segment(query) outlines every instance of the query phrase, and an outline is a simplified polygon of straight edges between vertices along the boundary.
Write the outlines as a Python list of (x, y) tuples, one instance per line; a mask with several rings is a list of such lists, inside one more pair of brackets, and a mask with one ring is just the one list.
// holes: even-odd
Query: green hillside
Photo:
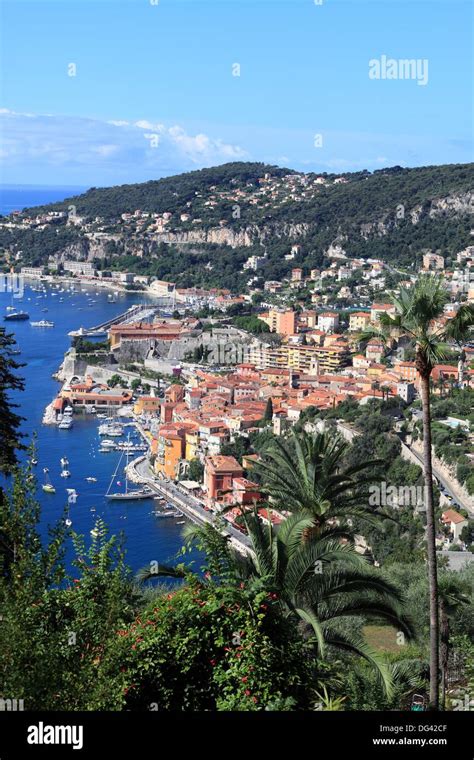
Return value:
[[(424, 250), (438, 251), (450, 261), (459, 250), (471, 244), (472, 192), (474, 185), (474, 164), (434, 166), (409, 169), (399, 167), (345, 174), (304, 174), (267, 164), (236, 162), (144, 183), (106, 188), (92, 188), (82, 195), (43, 207), (27, 210), (15, 220), (14, 226), (0, 226), (0, 244), (5, 266), (14, 258), (22, 264), (38, 265), (67, 258), (94, 258), (100, 268), (123, 269), (170, 279), (182, 285), (244, 287), (249, 276), (241, 270), (249, 255), (267, 253), (267, 261), (260, 273), (264, 279), (283, 279), (296, 263), (306, 269), (325, 265), (327, 248), (334, 242), (341, 244), (349, 257), (380, 258), (405, 267), (419, 263)], [(80, 223), (68, 224), (67, 216), (45, 225), (39, 217), (52, 211), (69, 212), (72, 205)], [(302, 244), (296, 261), (284, 260), (293, 242)], [(101, 250), (92, 249), (90, 240), (97, 234), (103, 242)], [(142, 213), (122, 220), (122, 214), (132, 214), (138, 210)], [(167, 218), (163, 227), (158, 227), (164, 213)]]

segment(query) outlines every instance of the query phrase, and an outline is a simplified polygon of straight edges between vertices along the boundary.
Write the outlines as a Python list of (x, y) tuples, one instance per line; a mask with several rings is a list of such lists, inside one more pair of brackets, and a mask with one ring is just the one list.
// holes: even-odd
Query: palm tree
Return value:
[(254, 468), (262, 483), (262, 490), (278, 508), (295, 513), (303, 513), (313, 518), (312, 532), (317, 532), (325, 526), (337, 524), (341, 530), (345, 529), (348, 538), (354, 535), (354, 518), (361, 518), (374, 523), (374, 512), (368, 506), (369, 485), (373, 480), (373, 475), (368, 472), (379, 463), (378, 459), (349, 467), (345, 466), (343, 461), (350, 445), (336, 433), (324, 433), (310, 434), (303, 430), (297, 433), (292, 429), (287, 439), (275, 438), (265, 452), (263, 459), (255, 464)]
[[(255, 510), (243, 515), (251, 542), (251, 552), (243, 556), (232, 547), (224, 536), (211, 526), (188, 526), (184, 532), (186, 541), (197, 545), (208, 557), (210, 574), (218, 580), (232, 584), (243, 582), (256, 592), (267, 591), (272, 597), (284, 616), (293, 620), (314, 634), (315, 656), (323, 658), (330, 647), (362, 657), (374, 667), (388, 695), (392, 692), (392, 674), (380, 654), (373, 650), (354, 625), (357, 618), (384, 620), (411, 637), (413, 628), (402, 612), (402, 596), (396, 586), (387, 580), (348, 544), (344, 545), (330, 534), (321, 536), (309, 542), (303, 540), (305, 532), (312, 524), (311, 516), (299, 513), (291, 516), (281, 524), (277, 533), (270, 523), (264, 525)], [(139, 572), (138, 581), (169, 575), (185, 577), (188, 570), (182, 565), (177, 568), (160, 568), (158, 573), (151, 574), (147, 568)]]
[(439, 622), (436, 544), (436, 527), (433, 496), (430, 396), (430, 380), (433, 367), (445, 358), (448, 343), (454, 342), (459, 345), (467, 339), (474, 322), (474, 305), (462, 303), (454, 318), (444, 321), (444, 307), (448, 300), (448, 296), (442, 275), (421, 275), (413, 286), (400, 289), (397, 296), (391, 296), (396, 312), (394, 318), (386, 314), (380, 316), (380, 330), (366, 330), (361, 340), (367, 340), (376, 335), (384, 340), (393, 334), (407, 338), (415, 349), (415, 361), (420, 380), (420, 392), (422, 404), (423, 439), (423, 466), (425, 483), (427, 524), (427, 552), (430, 602), (430, 707), (436, 711), (439, 706)]
[(441, 704), (444, 709), (446, 690), (448, 666), (450, 647), (450, 618), (462, 605), (466, 605), (470, 603), (469, 584), (461, 580), (457, 574), (453, 573), (446, 573), (440, 576), (439, 583), (439, 601), (440, 623), (441, 633), (440, 637), (441, 645)]

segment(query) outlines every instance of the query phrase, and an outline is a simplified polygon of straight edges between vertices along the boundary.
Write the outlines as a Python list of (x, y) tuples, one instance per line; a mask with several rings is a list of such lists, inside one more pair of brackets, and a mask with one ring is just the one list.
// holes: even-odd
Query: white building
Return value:
[(339, 315), (335, 312), (324, 312), (318, 315), (318, 328), (325, 332), (329, 332), (334, 331), (339, 324)]

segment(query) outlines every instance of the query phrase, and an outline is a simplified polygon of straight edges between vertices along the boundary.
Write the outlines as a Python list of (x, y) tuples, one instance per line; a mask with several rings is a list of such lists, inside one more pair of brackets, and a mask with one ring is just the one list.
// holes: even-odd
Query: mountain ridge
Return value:
[[(438, 251), (448, 259), (471, 242), (471, 226), (474, 203), (474, 164), (458, 164), (413, 168), (391, 167), (382, 170), (337, 174), (306, 173), (256, 162), (236, 162), (142, 183), (104, 188), (90, 188), (86, 193), (42, 207), (26, 210), (11, 223), (0, 226), (0, 247), (10, 256), (22, 251), (22, 264), (59, 264), (67, 258), (85, 258), (102, 267), (127, 269), (187, 284), (235, 286), (243, 288), (249, 276), (243, 274), (243, 264), (251, 255), (267, 255), (260, 274), (265, 279), (282, 279), (296, 265), (306, 268), (322, 266), (332, 245), (340, 246), (350, 257), (379, 258), (408, 266), (426, 250)], [(284, 259), (293, 243), (301, 244), (295, 261)]]

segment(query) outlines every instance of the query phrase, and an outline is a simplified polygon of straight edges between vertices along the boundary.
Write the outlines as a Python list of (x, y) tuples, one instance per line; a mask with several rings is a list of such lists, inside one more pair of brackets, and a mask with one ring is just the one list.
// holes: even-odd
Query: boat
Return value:
[(31, 465), (36, 466), (38, 464), (38, 460), (35, 458), (30, 459)]
[(21, 311), (14, 311), (9, 314), (4, 316), (4, 320), (7, 321), (20, 321), (27, 320), (29, 319), (29, 315), (27, 312)]
[(101, 441), (101, 447), (107, 449), (114, 450), (117, 448), (117, 444), (113, 441), (108, 439), (104, 439), (106, 440)]
[[(129, 457), (129, 452), (128, 451), (122, 453), (116, 468), (113, 474), (105, 496), (108, 500), (127, 501), (140, 500), (153, 498), (154, 494), (150, 488), (146, 486), (136, 489), (129, 490), (128, 485), (128, 480), (127, 469)], [(111, 492), (112, 485), (116, 477), (124, 455), (126, 453), (125, 479), (125, 492)], [(117, 485), (121, 485), (121, 481), (117, 481)]]
[(68, 527), (72, 526), (72, 521), (68, 518), (66, 518), (65, 521), (65, 525)]
[(65, 430), (72, 428), (73, 424), (73, 420), (64, 416), (63, 415), (63, 419), (59, 422), (58, 427), (60, 429), (67, 429)]
[(47, 308), (43, 308), (41, 311), (43, 312), (41, 313), (45, 313), (49, 311), (48, 310)]
[(97, 482), (97, 478), (92, 476), (90, 476), (85, 478), (85, 480), (88, 482)]
[(69, 460), (65, 457), (62, 457), (60, 461), (61, 467), (64, 468), (69, 464)]
[(99, 425), (98, 432), (100, 436), (107, 435), (113, 437), (120, 437), (124, 434), (124, 430), (123, 426), (119, 423), (114, 423), (110, 424), (103, 424)]
[(35, 327), (46, 328), (50, 328), (54, 327), (54, 322), (53, 322), (46, 320), (42, 320), (38, 321), (30, 322), (31, 326)]
[(43, 471), (45, 477), (44, 480), (45, 481), (43, 485), (42, 484), (42, 489), (44, 492), (54, 494), (56, 491), (55, 487), (52, 484), (49, 478), (49, 472), (48, 468), (44, 468)]
[(174, 511), (176, 510), (167, 510), (165, 511), (157, 511), (153, 514), (157, 517), (164, 518), (178, 517), (179, 515)]

